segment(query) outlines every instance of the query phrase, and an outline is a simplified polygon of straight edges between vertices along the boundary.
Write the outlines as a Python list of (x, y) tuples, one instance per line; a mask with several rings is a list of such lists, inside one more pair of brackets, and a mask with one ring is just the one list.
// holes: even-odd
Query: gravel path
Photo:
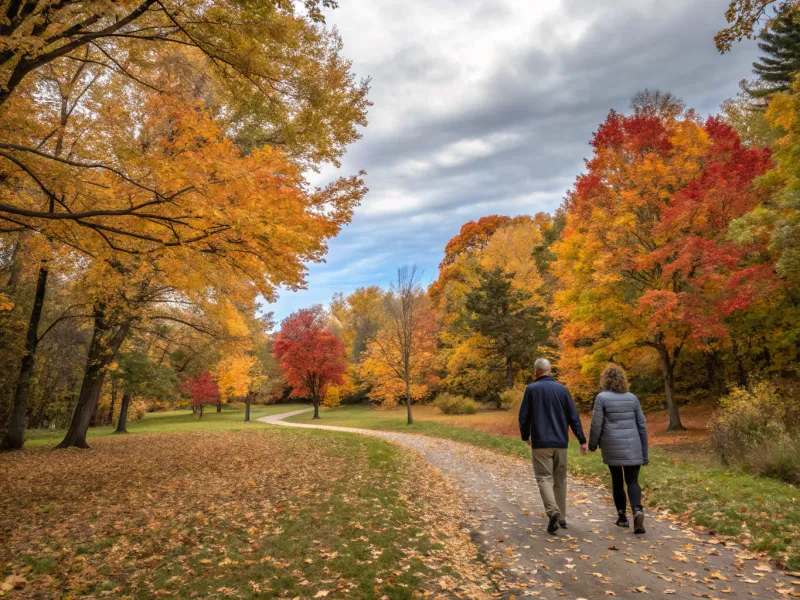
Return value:
[(665, 516), (648, 514), (646, 535), (640, 536), (614, 525), (615, 515), (609, 491), (570, 481), (568, 496), (569, 528), (552, 537), (545, 532), (546, 521), (530, 463), (454, 441), (403, 433), (287, 422), (285, 418), (305, 413), (307, 409), (259, 418), (263, 422), (283, 426), (322, 429), (367, 435), (389, 440), (420, 452), (424, 458), (454, 480), (462, 491), (473, 521), (474, 539), (491, 564), (503, 569), (508, 588), (500, 597), (534, 597), (550, 599), (642, 598), (647, 595), (658, 598), (781, 598), (800, 597), (800, 580), (787, 576), (743, 548), (685, 528)]

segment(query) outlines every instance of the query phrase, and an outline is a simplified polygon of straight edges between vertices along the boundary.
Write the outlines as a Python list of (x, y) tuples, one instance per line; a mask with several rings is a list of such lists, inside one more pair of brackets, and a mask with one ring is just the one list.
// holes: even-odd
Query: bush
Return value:
[(800, 402), (796, 397), (782, 396), (774, 385), (765, 381), (758, 381), (749, 388), (737, 388), (720, 399), (720, 407), (712, 424), (712, 439), (724, 463), (736, 463), (747, 465), (756, 473), (800, 484)]
[(518, 388), (506, 389), (499, 395), (499, 399), (496, 407), (501, 410), (508, 410), (512, 408), (512, 406), (520, 404), (524, 393), (524, 388)]
[(465, 397), (446, 393), (442, 393), (435, 399), (434, 404), (442, 413), (450, 415), (456, 415), (475, 414), (479, 408), (475, 401)]
[(148, 404), (145, 402), (136, 400), (132, 400), (130, 406), (129, 406), (127, 418), (127, 422), (135, 422), (139, 421), (143, 419), (148, 410)]

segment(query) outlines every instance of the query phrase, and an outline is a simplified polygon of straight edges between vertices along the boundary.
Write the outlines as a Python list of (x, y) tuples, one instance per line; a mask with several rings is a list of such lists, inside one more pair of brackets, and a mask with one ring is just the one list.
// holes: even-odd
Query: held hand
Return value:
[(528, 447), (531, 447), (531, 441), (532, 440), (529, 439), (525, 440), (525, 441)]
[(642, 465), (643, 466), (645, 466), (649, 465), (649, 460), (645, 460)]
[(582, 456), (588, 453), (588, 444), (586, 443), (580, 445), (580, 455)]

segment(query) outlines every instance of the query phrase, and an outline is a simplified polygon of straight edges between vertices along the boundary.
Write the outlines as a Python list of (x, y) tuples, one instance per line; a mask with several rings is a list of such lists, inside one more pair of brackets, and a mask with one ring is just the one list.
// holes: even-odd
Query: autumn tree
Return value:
[(297, 397), (311, 396), (314, 407), (314, 419), (319, 419), (319, 409), (320, 401), (329, 385), (342, 383), (346, 367), (344, 348), (341, 342), (327, 327), (325, 312), (319, 304), (311, 308), (299, 310), (282, 321), (281, 328), (274, 341), (273, 351), (280, 364), (286, 382), (293, 387), (292, 394)]
[(555, 296), (559, 315), (565, 322), (561, 332), (562, 358), (559, 367), (575, 376), (594, 376), (597, 365), (645, 350), (653, 352), (660, 362), (671, 430), (682, 428), (675, 397), (675, 367), (683, 351), (728, 338), (723, 317), (751, 304), (754, 290), (773, 286), (769, 272), (749, 269), (745, 261), (752, 247), (736, 244), (726, 236), (730, 223), (756, 207), (763, 196), (752, 185), (754, 178), (765, 172), (770, 163), (768, 152), (744, 147), (733, 129), (715, 117), (701, 123), (691, 112), (674, 117), (668, 113), (626, 116), (611, 112), (592, 139), (593, 156), (587, 163), (587, 172), (578, 179), (566, 202), (567, 218), (562, 240), (555, 247), (557, 258), (554, 269), (562, 289)]
[[(758, 249), (749, 255), (751, 268), (758, 276), (754, 278), (746, 271), (739, 282), (748, 299), (755, 299), (755, 305), (730, 316), (735, 364), (740, 385), (746, 384), (749, 370), (755, 365), (761, 372), (786, 374), (797, 371), (798, 346), (796, 342), (800, 333), (797, 316), (800, 305), (800, 189), (796, 157), (800, 148), (800, 85), (796, 81), (791, 90), (773, 94), (764, 115), (774, 139), (771, 144), (774, 168), (760, 178), (757, 184), (768, 193), (763, 201), (731, 223), (730, 238), (745, 247)], [(759, 283), (767, 275), (774, 277), (777, 286), (763, 286)]]
[[(440, 271), (438, 280), (429, 290), (442, 317), (442, 328), (440, 333), (441, 351), (446, 370), (444, 385), (451, 391), (486, 401), (498, 399), (501, 392), (507, 386), (508, 376), (514, 377), (530, 361), (509, 365), (505, 351), (498, 354), (496, 341), (482, 334), (489, 329), (476, 325), (475, 314), (467, 305), (467, 297), (484, 284), (486, 273), (496, 273), (510, 284), (509, 294), (515, 298), (524, 298), (519, 309), (528, 314), (546, 314), (555, 283), (551, 276), (543, 277), (553, 259), (551, 247), (558, 230), (553, 230), (553, 220), (548, 216), (540, 214), (533, 217), (494, 218), (491, 234), (479, 243), (470, 243), (468, 250), (461, 252)], [(474, 229), (465, 225), (457, 238)], [(448, 244), (451, 248), (462, 246), (458, 244)]]
[(202, 418), (205, 405), (217, 405), (219, 394), (219, 389), (215, 380), (212, 374), (207, 371), (185, 380), (180, 388), (191, 397), (193, 410), (198, 416), (198, 418)]
[(435, 338), (433, 334), (434, 316), (428, 305), (428, 299), (419, 283), (417, 268), (404, 266), (397, 269), (397, 279), (384, 299), (386, 316), (383, 332), (375, 337), (375, 349), (380, 357), (379, 362), (403, 383), (403, 393), (407, 410), (407, 424), (413, 424), (412, 407), (412, 387), (420, 362), (429, 359), (428, 351)]
[[(360, 193), (348, 183), (341, 187), (341, 181), (324, 190), (306, 191), (297, 166), (286, 162), (279, 151), (263, 148), (244, 156), (223, 135), (204, 111), (166, 98), (154, 97), (154, 102), (166, 102), (161, 111), (154, 111), (136, 135), (169, 136), (168, 142), (142, 148), (161, 155), (161, 159), (152, 165), (153, 172), (161, 171), (175, 181), (181, 172), (193, 180), (194, 189), (208, 199), (224, 202), (230, 223), (189, 239), (189, 243), (161, 244), (148, 239), (123, 242), (113, 252), (113, 260), (101, 261), (87, 273), (103, 283), (95, 308), (96, 338), (103, 360), (93, 355), (87, 366), (87, 380), (98, 383), (85, 386), (79, 397), (79, 407), (86, 406), (90, 415), (107, 368), (119, 348), (115, 334), (123, 341), (132, 324), (155, 295), (194, 294), (199, 300), (208, 295), (209, 284), (216, 285), (217, 294), (231, 294), (235, 301), (253, 301), (256, 293), (272, 298), (276, 285), (282, 282), (291, 287), (302, 281), (305, 260), (317, 260), (325, 250), (324, 239), (335, 233), (348, 218)], [(69, 433), (65, 444), (85, 445), (83, 417)], [(213, 221), (217, 212), (213, 203), (205, 201), (197, 205)], [(126, 295), (120, 291), (138, 278), (140, 290)], [(99, 253), (114, 235), (112, 231), (96, 241)], [(306, 220), (306, 227), (287, 227), (289, 220)], [(274, 219), (277, 211), (285, 215), (280, 227)], [(272, 255), (275, 243), (281, 245), (283, 253)], [(118, 280), (121, 286), (115, 291), (109, 284)], [(236, 203), (244, 212), (235, 218)], [(324, 214), (316, 212), (324, 206), (329, 207)], [(99, 369), (96, 378), (89, 366)], [(150, 127), (164, 124), (168, 129)], [(192, 262), (197, 268), (186, 270)], [(159, 228), (157, 219), (152, 226)]]
[(344, 383), (340, 386), (331, 386), (326, 397), (326, 405), (338, 405), (343, 398), (366, 394), (369, 388), (369, 383), (362, 375), (364, 371), (361, 367), (369, 346), (381, 329), (385, 318), (384, 307), (384, 292), (379, 286), (359, 287), (347, 296), (343, 294), (335, 294), (330, 304), (331, 324), (336, 334), (343, 342), (348, 358), (348, 367)]
[(757, 35), (756, 30), (763, 31), (770, 27), (778, 16), (798, 12), (798, 0), (730, 0), (725, 16), (729, 26), (716, 34), (714, 39), (718, 50), (723, 53), (730, 50), (734, 43), (743, 39), (751, 39)]
[[(120, 254), (139, 254), (180, 246), (226, 258), (240, 270), (247, 254), (260, 255), (237, 231), (237, 219), (223, 194), (218, 197), (225, 210), (208, 201), (218, 192), (200, 185), (190, 157), (184, 175), (193, 183), (175, 188), (178, 171), (157, 173), (147, 164), (146, 151), (159, 149), (146, 118), (164, 114), (152, 102), (160, 99), (203, 112), (215, 131), (193, 131), (196, 141), (226, 142), (244, 158), (263, 156), (264, 148), (280, 147), (280, 157), (300, 170), (337, 162), (347, 144), (360, 137), (356, 127), (365, 124), (368, 82), (356, 82), (350, 71), (350, 63), (340, 56), (341, 42), (336, 32), (324, 29), (320, 3), (310, 0), (304, 12), (282, 2), (248, 6), (222, 3), (174, 6), (144, 4), (116, 7), (112, 11), (78, 2), (65, 4), (19, 3), (10, 6), (3, 30), (9, 36), (0, 63), (0, 75), (4, 82), (0, 96), (0, 173), (10, 193), (0, 197), (0, 218), (10, 226), (3, 231), (21, 236), (30, 231), (54, 243), (59, 250), (76, 250), (116, 265)], [(21, 446), (26, 392), (34, 361), (41, 302), (33, 304), (28, 330), (30, 334), (19, 378), (20, 400), (15, 402), (11, 448)], [(357, 178), (346, 178), (313, 193), (332, 198), (357, 182)], [(47, 271), (41, 270), (36, 295), (44, 299)], [(59, 89), (56, 103), (42, 93), (51, 84)], [(322, 209), (316, 223), (330, 222), (327, 209)], [(199, 206), (210, 209), (203, 218), (195, 211)], [(218, 179), (222, 190), (231, 180), (224, 177)], [(305, 256), (293, 268), (300, 273)], [(163, 155), (180, 157), (169, 148)], [(270, 251), (281, 243), (272, 239)], [(83, 444), (79, 431), (74, 443)], [(267, 287), (279, 284), (283, 274)], [(60, 154), (68, 146), (69, 157)]]

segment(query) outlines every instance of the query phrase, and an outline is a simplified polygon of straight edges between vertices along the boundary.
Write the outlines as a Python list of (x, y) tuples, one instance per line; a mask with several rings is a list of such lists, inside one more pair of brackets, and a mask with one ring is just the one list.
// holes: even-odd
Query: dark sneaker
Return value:
[(558, 513), (554, 513), (550, 518), (547, 528), (548, 533), (552, 534), (556, 534), (559, 528), (559, 522), (561, 519), (561, 515)]
[(647, 532), (644, 526), (644, 514), (641, 510), (634, 513), (634, 534), (643, 534)]
[(559, 522), (559, 525), (561, 529), (568, 529), (567, 521), (565, 519), (561, 519)]
[(620, 527), (627, 528), (631, 525), (630, 524), (625, 512), (619, 510), (618, 514), (618, 518), (615, 524)]

